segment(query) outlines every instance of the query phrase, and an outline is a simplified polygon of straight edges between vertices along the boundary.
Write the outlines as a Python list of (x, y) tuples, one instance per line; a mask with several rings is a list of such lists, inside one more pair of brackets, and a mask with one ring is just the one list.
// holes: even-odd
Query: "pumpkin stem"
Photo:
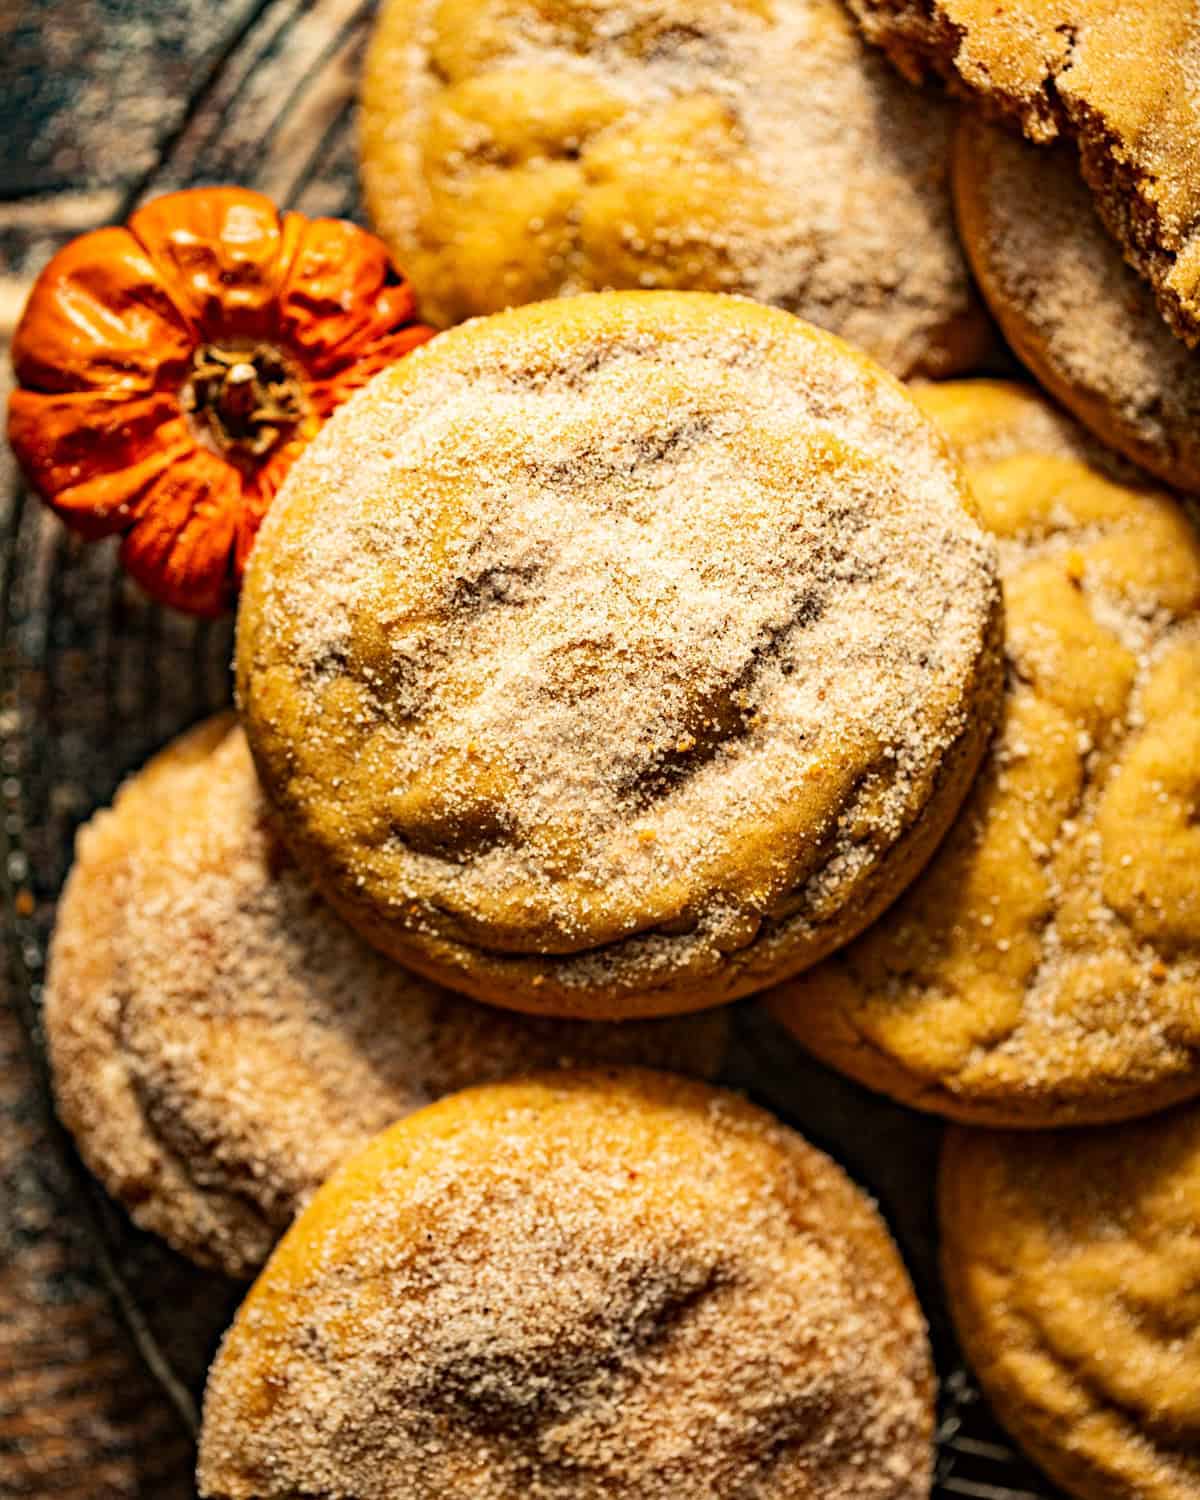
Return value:
[(249, 466), (260, 464), (281, 442), (285, 441), (309, 414), (302, 375), (292, 362), (276, 348), (267, 344), (236, 347), (207, 344), (196, 349), (191, 370), (180, 396), (197, 438), (227, 459)]

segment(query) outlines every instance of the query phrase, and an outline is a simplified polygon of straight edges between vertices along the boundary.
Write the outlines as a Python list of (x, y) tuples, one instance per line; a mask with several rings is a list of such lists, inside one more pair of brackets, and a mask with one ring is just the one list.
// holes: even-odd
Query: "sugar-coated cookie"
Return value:
[(903, 0), (847, 0), (868, 38), (885, 48), (902, 71), (915, 79), (932, 70), (1043, 145), (1060, 137), (1074, 141), (1100, 213), (1129, 260), (1153, 286), (1162, 312), (1190, 346), (1200, 341), (1200, 100), (1194, 78), (1200, 51), (1200, 9), (1187, 0)]
[(418, 287), (423, 314), (442, 324), (555, 295), (620, 288), (668, 288), (741, 293), (788, 309), (858, 344), (897, 374), (954, 374), (976, 363), (990, 339), (955, 233), (947, 179), (954, 110), (944, 101), (909, 87), (861, 39), (838, 0), (384, 0), (362, 86), (362, 170), (368, 212)]
[(991, 1403), (1014, 1438), (1067, 1492), (1081, 1500), (1195, 1500), (1200, 1494), (1200, 1108), (1193, 1104), (1135, 1125), (1037, 1135), (955, 1129), (947, 1137), (940, 1178), (943, 1273), (949, 1301), (964, 1349)]
[(1147, 1112), (1200, 1092), (1200, 836), (1194, 816), (1200, 793), (1200, 542), (1188, 517), (1169, 494), (1117, 480), (1085, 458), (1087, 438), (1062, 432), (1065, 420), (1029, 389), (966, 382), (917, 393), (948, 420), (981, 512), (1000, 543), (1008, 626), (1008, 688), (997, 736), (973, 792), (942, 846), (915, 885), (860, 939), (767, 998), (771, 1011), (816, 1055), (852, 1076), (907, 1103), (970, 1122), (1036, 1127), (1113, 1120)]
[(847, 345), (776, 309), (707, 293), (603, 293), (536, 304), (452, 329), (381, 376), (323, 429), (276, 502), (253, 554), (238, 620), (238, 686), (248, 738), (286, 839), (327, 896), (373, 943), (446, 984), (502, 1005), (605, 1019), (679, 1011), (728, 1000), (796, 971), (852, 936), (901, 889), (934, 846), (965, 793), (992, 725), (1000, 691), (1000, 604), (992, 545), (969, 512), (961, 473), (907, 391)]
[(300, 1494), (443, 1500), (733, 1500), (926, 1500), (930, 1488), (933, 1379), (924, 1322), (895, 1247), (869, 1200), (820, 1152), (739, 1098), (664, 1075), (621, 1070), (536, 1078), (469, 1090), (427, 1108), (385, 1133), (331, 1177), (283, 1240), (244, 1303), (208, 1377), (198, 1486), (205, 1500), (291, 1500)]
[(58, 1105), (89, 1166), (143, 1227), (156, 1231), (193, 1259), (236, 1276), (252, 1275), (300, 1206), (341, 1159), (391, 1122), (460, 1087), (563, 1062), (640, 1062), (709, 1076), (721, 1063), (726, 1032), (723, 1013), (618, 1026), (553, 1021), (482, 1007), (403, 970), (366, 945), (322, 903), (273, 833), (242, 733), (226, 715), (176, 740), (123, 786), (114, 803), (81, 829), (52, 944), (45, 1021)]
[(1151, 290), (1128, 265), (1099, 220), (1069, 148), (1041, 149), (965, 113), (957, 135), (954, 181), (960, 228), (981, 288), (1006, 338), (1037, 378), (1103, 441), (1171, 486), (1194, 492), (1200, 490), (1200, 356), (1174, 336), (1157, 309)]

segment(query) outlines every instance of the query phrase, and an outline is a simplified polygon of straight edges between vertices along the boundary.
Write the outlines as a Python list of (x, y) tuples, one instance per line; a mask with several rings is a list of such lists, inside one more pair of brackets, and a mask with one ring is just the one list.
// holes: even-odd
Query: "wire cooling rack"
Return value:
[[(77, 825), (110, 797), (121, 779), (181, 729), (230, 702), (231, 623), (191, 621), (153, 607), (120, 575), (111, 546), (82, 547), (18, 487), (0, 499), (0, 903), (15, 997), (50, 1108), (39, 1005), (48, 940)], [(261, 189), (289, 208), (360, 218), (354, 171), (353, 89), (371, 6), (356, 0), (259, 0), (223, 49), (154, 166), (129, 192), (124, 210), (159, 192), (199, 182), (230, 181)], [(1058, 1492), (1011, 1450), (961, 1364), (941, 1299), (936, 1269), (932, 1201), (937, 1125), (875, 1098), (810, 1063), (749, 1003), (735, 1011), (735, 1042), (725, 1081), (765, 1103), (837, 1157), (879, 1200), (905, 1251), (929, 1318), (941, 1379), (937, 1496), (995, 1500), (1059, 1500)], [(197, 1271), (135, 1228), (92, 1181), (61, 1130), (54, 1139), (78, 1186), (78, 1202), (99, 1263), (139, 1350), (187, 1428), (194, 1433), (205, 1368), (240, 1293), (230, 1282)]]

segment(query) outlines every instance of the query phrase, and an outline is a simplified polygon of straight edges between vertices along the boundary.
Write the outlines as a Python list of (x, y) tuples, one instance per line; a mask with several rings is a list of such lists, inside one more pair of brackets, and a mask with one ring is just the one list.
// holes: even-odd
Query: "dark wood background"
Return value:
[[(189, 176), (193, 162), (229, 119), (239, 126), (211, 176), (289, 190), (288, 164), (304, 155), (319, 210), (324, 163), (299, 150), (349, 108), (354, 56), (367, 20), (365, 6), (344, 0), (0, 0), (0, 346), (6, 346), (33, 277), (57, 247), (82, 230), (117, 219), (141, 191)], [(135, 1353), (98, 1270), (80, 1212), (78, 1183), (67, 1168), (36, 1082), (27, 1042), (0, 964), (0, 1497), (74, 1500), (182, 1500), (193, 1495), (191, 1439)], [(299, 112), (300, 141), (288, 141), (288, 91), (302, 78), (311, 104)], [(7, 450), (0, 442), (0, 530), (12, 478)], [(348, 162), (329, 163), (336, 186), (327, 206), (342, 209)], [(9, 373), (6, 347), (0, 347), (0, 401), (6, 396)], [(260, 118), (267, 123), (261, 141), (245, 125)]]

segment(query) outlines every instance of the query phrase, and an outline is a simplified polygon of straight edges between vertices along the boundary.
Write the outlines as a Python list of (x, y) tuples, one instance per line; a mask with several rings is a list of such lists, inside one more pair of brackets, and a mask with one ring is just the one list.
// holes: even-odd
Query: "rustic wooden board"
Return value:
[[(0, 399), (9, 379), (6, 345), (33, 276), (59, 245), (83, 230), (119, 218), (138, 197), (190, 180), (201, 162), (205, 179), (243, 181), (286, 197), (297, 191), (311, 211), (347, 211), (355, 195), (348, 127), (355, 51), (367, 22), (367, 6), (326, 0), (0, 0)], [(50, 1113), (11, 987), (0, 968), (0, 1497), (81, 1500), (181, 1500), (194, 1495), (192, 1440), (185, 1423), (139, 1355), (100, 1265), (79, 1178)], [(130, 672), (124, 696), (140, 721), (136, 734), (121, 736), (121, 760), (90, 765), (89, 742), (107, 733), (103, 708), (82, 703), (77, 722), (46, 722), (60, 768), (46, 802), (54, 814), (34, 831), (33, 870), (10, 869), (17, 899), (34, 900), (37, 939), (50, 920), (49, 899), (63, 872), (71, 826), (112, 788), (104, 785), (195, 711), (195, 704), (163, 703), (160, 715), (147, 716)], [(213, 1278), (200, 1276), (117, 1224), (122, 1273), (140, 1292), (134, 1316), (144, 1319), (193, 1388), (237, 1292)], [(0, 778), (15, 768), (27, 713), (55, 687), (18, 676), (10, 661), (0, 681)], [(0, 443), (0, 571), (13, 562), (15, 490), (8, 455)], [(39, 522), (39, 580), (23, 580), (32, 595), (60, 565), (61, 536)], [(68, 649), (58, 668), (83, 686), (96, 656)], [(160, 622), (133, 599), (125, 625), (158, 640)], [(224, 697), (224, 670), (210, 664), (210, 696)], [(17, 954), (8, 955), (22, 987), (27, 977)], [(18, 565), (27, 576), (33, 551), (26, 544)]]

